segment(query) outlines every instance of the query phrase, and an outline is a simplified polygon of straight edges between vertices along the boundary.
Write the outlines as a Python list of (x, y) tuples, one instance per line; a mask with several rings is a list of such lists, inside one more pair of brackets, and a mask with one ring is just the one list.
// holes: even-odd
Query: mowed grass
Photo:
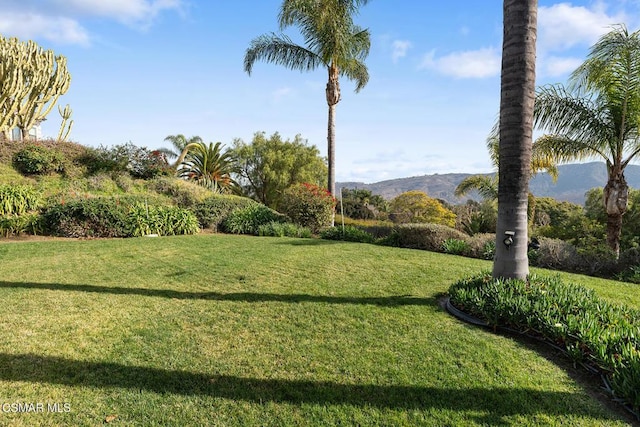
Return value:
[[(455, 280), (492, 267), (488, 262), (427, 252), (322, 240), (212, 235), (106, 240), (0, 243), (0, 405), (0, 425), (102, 425), (178, 426), (401, 425), (544, 425), (607, 426), (628, 425), (630, 418), (593, 397), (600, 392), (596, 382), (575, 381), (577, 370), (537, 346), (462, 323), (446, 313), (437, 301)], [(640, 306), (638, 286), (569, 275), (619, 302)], [(6, 404), (42, 403), (43, 412), (16, 413)], [(49, 412), (56, 402), (60, 412)]]

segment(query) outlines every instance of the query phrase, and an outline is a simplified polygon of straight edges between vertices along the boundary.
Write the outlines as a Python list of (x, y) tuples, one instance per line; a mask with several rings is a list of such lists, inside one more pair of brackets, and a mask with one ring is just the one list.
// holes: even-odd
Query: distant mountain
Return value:
[[(551, 197), (557, 200), (575, 203), (582, 205), (584, 201), (584, 196), (587, 191), (595, 187), (604, 187), (607, 180), (606, 164), (599, 162), (592, 162), (590, 163), (562, 165), (558, 167), (559, 172), (557, 182), (554, 183), (549, 175), (545, 173), (537, 174), (530, 182), (530, 190), (536, 197)], [(431, 197), (441, 199), (453, 204), (464, 203), (468, 198), (479, 200), (477, 194), (470, 193), (468, 197), (458, 198), (454, 195), (455, 189), (463, 179), (476, 174), (451, 173), (453, 174), (437, 174), (387, 180), (369, 184), (354, 182), (336, 182), (336, 188), (361, 189), (366, 189), (387, 199), (391, 199), (404, 192), (415, 190), (423, 191)], [(638, 189), (640, 185), (640, 165), (629, 165), (625, 170), (625, 176), (630, 187)], [(483, 174), (489, 176), (493, 174)]]

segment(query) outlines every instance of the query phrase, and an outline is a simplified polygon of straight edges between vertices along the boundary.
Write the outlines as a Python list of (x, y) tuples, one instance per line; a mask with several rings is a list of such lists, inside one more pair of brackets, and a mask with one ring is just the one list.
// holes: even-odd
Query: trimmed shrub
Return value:
[(312, 235), (311, 231), (307, 228), (288, 222), (283, 223), (277, 222), (270, 222), (270, 223), (259, 226), (258, 231), (258, 236), (285, 237), (310, 238)]
[(607, 379), (615, 396), (625, 402), (635, 411), (640, 411), (640, 343), (638, 339), (640, 328), (640, 311), (618, 304), (613, 304), (597, 297), (592, 290), (573, 284), (565, 284), (558, 278), (539, 278), (532, 275), (527, 281), (517, 280), (493, 280), (488, 273), (455, 283), (449, 290), (453, 306), (483, 320), (491, 327), (506, 327), (541, 338), (555, 345), (561, 346), (573, 360), (598, 369)]
[(129, 233), (127, 222), (128, 206), (120, 199), (108, 197), (96, 197), (98, 198), (77, 199), (67, 201), (63, 200), (49, 207), (43, 214), (43, 222), (46, 230), (51, 234), (66, 237), (126, 237)]
[(258, 202), (245, 197), (230, 195), (221, 195), (217, 194), (208, 197), (192, 206), (190, 209), (196, 216), (201, 228), (206, 229), (210, 229), (217, 231), (222, 228), (223, 221), (233, 212), (237, 210), (246, 208), (250, 206), (258, 205)]
[(375, 240), (372, 235), (354, 226), (344, 226), (344, 230), (342, 226), (338, 226), (332, 227), (326, 229), (321, 232), (321, 238), (328, 240), (335, 240), (355, 242), (366, 243), (373, 243)]
[(283, 213), (287, 215), (292, 222), (310, 228), (313, 232), (317, 232), (331, 225), (333, 217), (336, 200), (327, 190), (312, 184), (304, 183), (294, 185), (284, 191), (282, 202), (281, 204)]
[(285, 222), (286, 217), (262, 204), (256, 203), (255, 204), (242, 208), (234, 210), (224, 219), (221, 225), (222, 231), (235, 234), (247, 234), (258, 235), (260, 226), (268, 224), (272, 222)]
[(495, 241), (496, 237), (495, 234), (485, 233), (478, 233), (465, 239), (469, 246), (469, 252), (464, 254), (466, 255), (475, 258), (490, 260), (494, 259), (495, 251)]
[(448, 239), (453, 239), (464, 240), (467, 235), (457, 230), (443, 225), (426, 223), (428, 224), (402, 224), (395, 227), (393, 233), (379, 243), (406, 248), (427, 250), (437, 252), (441, 252), (444, 241)]
[(12, 162), (14, 168), (23, 174), (30, 175), (46, 174), (54, 172), (63, 172), (65, 168), (64, 163), (64, 157), (62, 153), (54, 149), (50, 149), (41, 145), (29, 144), (13, 155)]

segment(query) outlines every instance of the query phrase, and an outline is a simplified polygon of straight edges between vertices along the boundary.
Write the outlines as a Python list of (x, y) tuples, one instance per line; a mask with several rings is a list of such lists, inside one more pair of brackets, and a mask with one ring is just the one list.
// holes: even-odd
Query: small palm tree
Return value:
[(172, 159), (177, 158), (176, 162), (172, 166), (174, 169), (181, 164), (184, 159), (184, 155), (186, 155), (185, 149), (187, 145), (195, 143), (199, 143), (204, 142), (200, 136), (193, 136), (188, 139), (182, 134), (175, 135), (171, 135), (167, 136), (164, 140), (172, 143), (173, 148), (162, 148), (157, 151), (164, 154), (167, 159)]
[(207, 146), (204, 142), (189, 143), (183, 151), (185, 155), (179, 170), (179, 176), (184, 179), (193, 181), (200, 185), (218, 193), (231, 193), (235, 191), (239, 185), (231, 178), (231, 174), (235, 172), (235, 164), (229, 151), (222, 151), (223, 144), (218, 141), (215, 145), (211, 143)]
[(629, 189), (624, 174), (626, 166), (640, 154), (640, 32), (629, 33), (621, 24), (604, 36), (592, 47), (586, 61), (571, 74), (568, 88), (559, 85), (545, 86), (538, 90), (534, 113), (536, 126), (549, 133), (539, 138), (536, 143), (543, 150), (560, 162), (578, 161), (593, 158), (602, 158), (606, 161), (608, 177), (603, 194), (603, 200), (607, 215), (607, 243), (617, 256), (620, 250), (619, 244), (622, 226), (622, 218), (627, 209)]
[(244, 58), (244, 69), (250, 75), (256, 61), (261, 60), (281, 65), (293, 70), (308, 71), (324, 66), (328, 72), (328, 82), (326, 88), (326, 98), (329, 109), (328, 120), (328, 191), (335, 196), (335, 107), (341, 97), (339, 82), (339, 77), (343, 76), (356, 82), (356, 92), (360, 91), (368, 81), (369, 77), (367, 68), (363, 61), (368, 55), (370, 47), (370, 32), (354, 24), (352, 18), (357, 12), (360, 6), (366, 4), (369, 0), (284, 0), (279, 15), (279, 22), (281, 31), (292, 25), (299, 27), (305, 42), (306, 46), (298, 45), (285, 35), (272, 33), (260, 36), (252, 40)]

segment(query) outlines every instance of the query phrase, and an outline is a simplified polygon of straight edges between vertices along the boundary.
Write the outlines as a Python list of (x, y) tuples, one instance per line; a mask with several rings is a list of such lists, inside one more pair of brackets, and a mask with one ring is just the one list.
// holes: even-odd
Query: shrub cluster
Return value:
[(607, 378), (616, 397), (620, 398), (636, 411), (640, 410), (640, 311), (617, 304), (611, 304), (597, 297), (593, 291), (577, 285), (564, 283), (558, 278), (539, 278), (532, 275), (528, 281), (516, 280), (493, 280), (490, 275), (484, 274), (457, 282), (449, 290), (452, 305), (460, 310), (483, 320), (491, 327), (507, 327), (525, 333), (533, 334), (563, 348), (573, 360), (598, 368)]
[(228, 214), (221, 224), (222, 231), (235, 234), (247, 234), (258, 235), (260, 227), (273, 222), (286, 222), (286, 217), (262, 204), (255, 203), (246, 207), (234, 210)]
[(280, 222), (270, 222), (270, 223), (262, 225), (258, 227), (258, 236), (286, 237), (308, 238), (312, 237), (311, 229), (287, 222), (282, 223)]
[(65, 168), (65, 159), (63, 154), (59, 151), (55, 149), (51, 149), (37, 144), (29, 144), (13, 155), (12, 161), (14, 168), (23, 174), (28, 175), (37, 175), (46, 174), (54, 172), (64, 172)]
[(222, 224), (227, 217), (233, 212), (237, 210), (246, 208), (259, 204), (251, 199), (243, 197), (231, 195), (224, 195), (216, 194), (208, 197), (201, 201), (194, 204), (190, 209), (196, 216), (201, 228), (206, 229), (210, 229), (217, 231), (222, 228)]
[(29, 233), (36, 234), (40, 232), (40, 223), (38, 210), (42, 203), (42, 196), (38, 191), (29, 186), (11, 185), (0, 185), (0, 234), (6, 237), (23, 233)]
[(44, 210), (43, 217), (43, 227), (51, 234), (66, 237), (126, 237), (139, 236), (147, 234), (169, 235), (180, 234), (192, 234), (198, 231), (198, 224), (197, 219), (193, 213), (184, 209), (170, 206), (162, 206), (151, 203), (141, 197), (130, 196), (126, 197), (101, 197), (69, 200), (56, 203)]
[(325, 189), (312, 184), (303, 183), (294, 185), (284, 191), (281, 205), (283, 213), (288, 216), (293, 223), (310, 228), (313, 232), (317, 232), (331, 225), (334, 213), (336, 202), (335, 198)]
[(441, 252), (444, 240), (451, 239), (463, 240), (468, 236), (457, 230), (444, 225), (428, 223), (420, 224), (401, 224), (394, 227), (392, 233), (381, 243), (395, 246), (414, 249), (419, 249), (437, 252)]
[(156, 192), (170, 197), (175, 205), (186, 208), (190, 208), (196, 206), (200, 202), (204, 201), (209, 196), (213, 193), (209, 190), (192, 182), (172, 177), (167, 177), (163, 176), (155, 179), (148, 183), (148, 187), (152, 190)]
[(131, 143), (121, 145), (117, 145), (110, 148), (102, 146), (96, 149), (88, 150), (81, 161), (86, 165), (88, 173), (93, 174), (100, 172), (128, 172), (133, 178), (150, 179), (162, 175), (168, 175), (171, 171), (164, 155), (158, 151), (150, 150), (145, 147), (138, 147)]
[(40, 193), (30, 186), (13, 185), (0, 185), (0, 216), (13, 215), (20, 215), (28, 212), (37, 210), (40, 206), (42, 201), (42, 197)]
[(329, 240), (336, 240), (365, 243), (374, 243), (375, 239), (371, 234), (359, 228), (350, 225), (346, 225), (344, 228), (341, 226), (331, 227), (326, 229), (321, 232), (321, 238)]

